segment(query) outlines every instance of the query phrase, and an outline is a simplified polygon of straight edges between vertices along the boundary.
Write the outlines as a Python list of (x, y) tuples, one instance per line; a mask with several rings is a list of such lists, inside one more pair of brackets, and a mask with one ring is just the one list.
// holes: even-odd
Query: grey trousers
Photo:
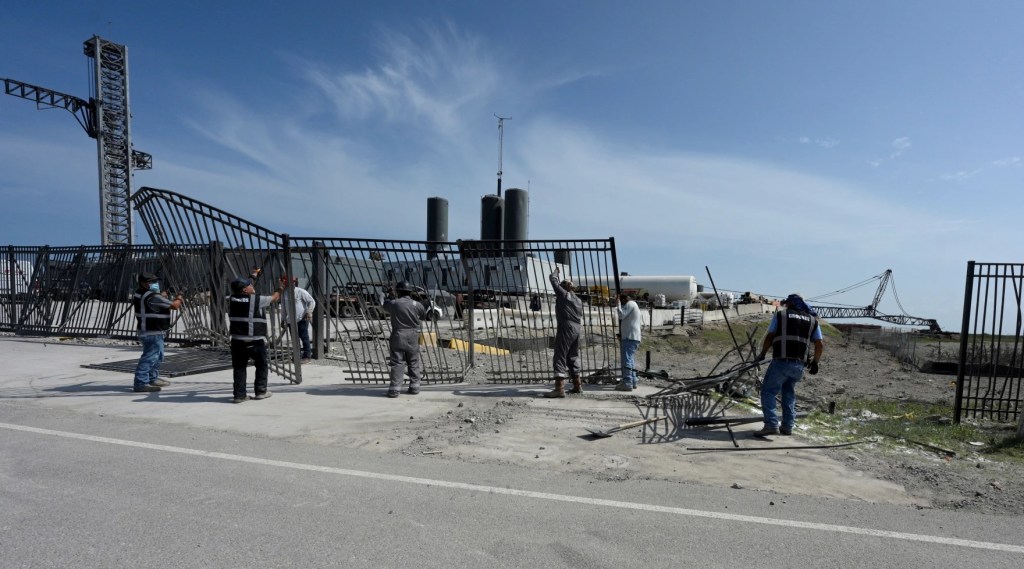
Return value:
[(409, 333), (393, 333), (390, 338), (389, 346), (390, 352), (389, 358), (390, 376), (390, 384), (389, 391), (398, 391), (403, 382), (404, 376), (407, 372), (410, 378), (410, 389), (419, 390), (422, 377), (422, 365), (418, 342), (419, 335), (416, 330)]
[(581, 373), (579, 358), (580, 339), (581, 327), (577, 324), (560, 324), (557, 329), (554, 347), (553, 367), (556, 378), (564, 378), (568, 377), (575, 378), (579, 377)]

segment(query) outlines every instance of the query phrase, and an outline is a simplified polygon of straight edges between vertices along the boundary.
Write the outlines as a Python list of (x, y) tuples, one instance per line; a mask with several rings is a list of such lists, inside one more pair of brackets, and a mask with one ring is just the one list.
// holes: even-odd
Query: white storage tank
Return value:
[[(663, 295), (666, 302), (678, 300), (689, 301), (697, 297), (697, 284), (695, 276), (650, 276), (624, 275), (619, 277), (620, 287), (624, 289), (644, 289), (653, 300), (658, 295)], [(607, 277), (600, 277), (606, 280), (610, 288), (614, 288), (614, 280)]]

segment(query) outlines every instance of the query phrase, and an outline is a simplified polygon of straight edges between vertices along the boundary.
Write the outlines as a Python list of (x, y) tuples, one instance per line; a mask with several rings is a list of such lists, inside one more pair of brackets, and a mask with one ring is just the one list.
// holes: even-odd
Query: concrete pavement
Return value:
[[(687, 446), (732, 447), (732, 442), (724, 431), (691, 430), (652, 437), (643, 429), (622, 430), (610, 438), (594, 440), (586, 435), (586, 427), (607, 428), (641, 418), (633, 397), (613, 391), (610, 386), (589, 387), (583, 396), (552, 400), (537, 397), (551, 385), (457, 384), (425, 386), (420, 395), (387, 399), (385, 386), (350, 384), (339, 367), (313, 364), (303, 367), (303, 384), (293, 385), (270, 375), (271, 399), (231, 404), (231, 370), (177, 377), (158, 394), (133, 393), (131, 374), (85, 368), (81, 365), (137, 359), (141, 349), (79, 340), (6, 337), (0, 337), (0, 411), (7, 405), (59, 408), (79, 413), (167, 423), (267, 437), (458, 460), (508, 463), (616, 480), (640, 477), (899, 504), (926, 504), (907, 495), (902, 487), (853, 471), (818, 450), (687, 453)], [(797, 436), (771, 444), (748, 437), (757, 424), (733, 427), (744, 446), (807, 444)], [(639, 395), (654, 390), (642, 385)]]

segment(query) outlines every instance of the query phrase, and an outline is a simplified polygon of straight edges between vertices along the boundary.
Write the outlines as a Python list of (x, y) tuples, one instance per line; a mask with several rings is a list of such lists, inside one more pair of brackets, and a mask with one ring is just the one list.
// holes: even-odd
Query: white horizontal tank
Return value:
[[(677, 300), (690, 301), (697, 297), (697, 278), (691, 275), (685, 276), (651, 276), (625, 275), (619, 277), (620, 287), (624, 289), (644, 289), (652, 299), (659, 295), (664, 295), (665, 300), (669, 302)], [(610, 288), (614, 288), (614, 280), (607, 277), (602, 277), (607, 281)]]

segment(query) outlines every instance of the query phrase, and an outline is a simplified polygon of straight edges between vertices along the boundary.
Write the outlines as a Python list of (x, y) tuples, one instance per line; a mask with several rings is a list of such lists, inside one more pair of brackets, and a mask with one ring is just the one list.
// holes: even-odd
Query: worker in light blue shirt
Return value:
[(622, 379), (615, 389), (619, 391), (631, 391), (636, 389), (638, 381), (636, 372), (635, 355), (639, 348), (641, 342), (642, 326), (642, 314), (637, 304), (630, 295), (622, 294), (616, 298), (616, 310), (620, 323), (620, 336)]

